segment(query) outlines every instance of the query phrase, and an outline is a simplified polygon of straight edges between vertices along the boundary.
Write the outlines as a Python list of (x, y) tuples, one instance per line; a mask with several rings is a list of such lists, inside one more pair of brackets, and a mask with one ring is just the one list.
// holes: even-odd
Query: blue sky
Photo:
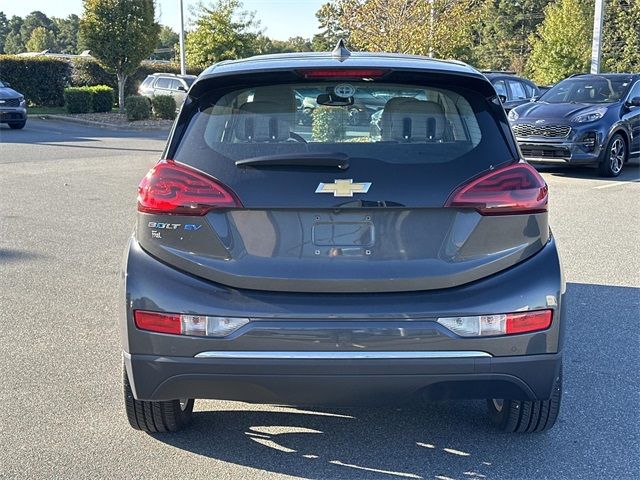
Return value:
[[(326, 0), (244, 0), (244, 5), (247, 10), (253, 10), (257, 13), (256, 17), (261, 21), (261, 26), (266, 30), (266, 34), (272, 38), (283, 40), (293, 36), (312, 37), (317, 31), (317, 21), (314, 14)], [(82, 11), (82, 0), (0, 0), (0, 8), (7, 16), (18, 15), (23, 17), (32, 11), (39, 10), (49, 16), (64, 17), (73, 13), (80, 15)], [(160, 22), (177, 30), (179, 25), (178, 8), (178, 0), (157, 0), (161, 15)], [(185, 5), (185, 16), (189, 18), (189, 6), (197, 4), (199, 0), (183, 0)]]

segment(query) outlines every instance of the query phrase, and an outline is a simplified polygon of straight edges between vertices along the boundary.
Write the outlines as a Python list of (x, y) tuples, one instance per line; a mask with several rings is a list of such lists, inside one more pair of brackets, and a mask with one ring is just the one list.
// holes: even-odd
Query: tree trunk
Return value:
[(118, 86), (118, 90), (119, 110), (120, 114), (125, 112), (125, 86), (128, 76), (121, 72), (117, 73)]

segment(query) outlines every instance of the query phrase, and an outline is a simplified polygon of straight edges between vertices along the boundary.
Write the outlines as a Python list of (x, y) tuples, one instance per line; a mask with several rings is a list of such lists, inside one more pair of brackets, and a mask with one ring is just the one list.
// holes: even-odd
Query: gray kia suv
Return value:
[(11, 129), (21, 129), (25, 127), (27, 119), (27, 104), (24, 95), (11, 88), (11, 86), (8, 82), (0, 80), (0, 123), (7, 123)]
[[(124, 390), (126, 413), (132, 427), (149, 432), (177, 431), (190, 420), (195, 398), (298, 405), (351, 405), (401, 402), (411, 399), (486, 399), (491, 420), (508, 432), (539, 432), (550, 428), (557, 419), (561, 396), (564, 282), (556, 246), (548, 224), (548, 190), (543, 178), (521, 158), (496, 90), (482, 74), (465, 64), (413, 56), (349, 52), (340, 45), (333, 53), (282, 54), (218, 63), (204, 72), (192, 86), (160, 160), (141, 181), (138, 191), (137, 226), (126, 250), (122, 278), (121, 327), (124, 355)], [(379, 139), (370, 138), (368, 126), (350, 123), (348, 112), (357, 90), (386, 92)], [(319, 91), (310, 126), (296, 121), (296, 97), (311, 90)]]

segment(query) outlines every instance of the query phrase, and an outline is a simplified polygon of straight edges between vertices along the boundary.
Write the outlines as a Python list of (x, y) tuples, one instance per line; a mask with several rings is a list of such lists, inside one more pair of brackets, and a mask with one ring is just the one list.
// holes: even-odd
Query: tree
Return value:
[(349, 40), (349, 33), (343, 23), (344, 15), (343, 8), (348, 2), (341, 0), (334, 0), (321, 6), (315, 15), (318, 20), (321, 33), (314, 35), (312, 42), (312, 47), (313, 51), (328, 51), (332, 50), (340, 39)]
[(4, 46), (6, 37), (10, 31), (7, 16), (0, 10), (0, 54), (4, 53)]
[(195, 29), (189, 32), (186, 39), (186, 56), (189, 64), (201, 67), (205, 67), (222, 60), (243, 58), (252, 55), (259, 50), (257, 42), (260, 35), (259, 22), (255, 20), (255, 12), (243, 10), (243, 3), (239, 0), (218, 0), (208, 6), (201, 2), (193, 9)]
[(53, 31), (55, 36), (57, 32), (52, 20), (46, 15), (39, 11), (34, 11), (25, 17), (20, 27), (20, 34), (22, 39), (22, 43), (25, 44), (29, 41), (33, 32), (36, 28), (41, 27)]
[(481, 69), (498, 70), (513, 70), (522, 75), (531, 50), (529, 39), (544, 18), (544, 9), (552, 0), (487, 0), (482, 9), (477, 32), (477, 44), (474, 48), (474, 57), (476, 65)]
[(160, 27), (155, 21), (154, 0), (84, 0), (84, 16), (80, 23), (81, 36), (93, 55), (106, 70), (116, 75), (118, 82), (118, 95), (120, 111), (124, 112), (124, 95), (127, 78), (135, 72), (142, 60), (152, 53), (158, 38)]
[(603, 43), (603, 71), (624, 72), (640, 72), (640, 0), (609, 0), (605, 9), (606, 14)]
[(174, 48), (175, 45), (179, 43), (179, 35), (171, 28), (167, 26), (162, 26), (160, 30), (157, 43), (155, 48)]
[[(431, 55), (438, 57), (469, 59), (474, 42), (473, 29), (481, 8), (485, 0), (435, 0), (431, 1), (417, 0), (335, 0), (321, 8), (317, 15), (325, 29), (322, 39), (317, 36), (314, 40), (314, 48), (321, 46), (323, 39), (330, 41), (337, 40), (333, 35), (348, 34), (350, 45), (354, 48), (366, 51), (381, 51), (412, 54)], [(322, 49), (332, 49), (335, 45), (325, 45)]]
[(540, 84), (547, 84), (554, 83), (565, 78), (571, 74), (588, 71), (590, 61), (593, 24), (594, 4), (593, 0), (559, 0), (545, 7), (545, 18), (532, 38), (532, 51), (527, 68), (535, 81)]
[(4, 48), (5, 53), (10, 54), (15, 54), (25, 52), (25, 47), (20, 31), (24, 20), (18, 16), (13, 16), (8, 22), (7, 26), (8, 30), (8, 33), (5, 39)]
[(75, 54), (79, 53), (82, 49), (82, 45), (80, 45), (78, 41), (79, 37), (80, 19), (77, 15), (72, 14), (65, 18), (52, 18), (53, 22), (58, 32), (56, 39), (57, 48), (60, 53)]
[(31, 52), (41, 52), (45, 50), (50, 50), (55, 48), (56, 44), (56, 38), (54, 33), (50, 30), (44, 27), (36, 27), (32, 32), (30, 39), (27, 41), (26, 46), (27, 50)]

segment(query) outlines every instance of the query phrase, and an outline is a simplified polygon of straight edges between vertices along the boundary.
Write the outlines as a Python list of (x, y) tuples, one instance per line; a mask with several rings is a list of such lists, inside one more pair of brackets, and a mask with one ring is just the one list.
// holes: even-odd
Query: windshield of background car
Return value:
[(174, 159), (186, 163), (196, 156), (206, 155), (213, 160), (226, 158), (234, 161), (268, 155), (307, 153), (340, 153), (355, 157), (376, 159), (391, 163), (443, 163), (466, 157), (474, 162), (486, 162), (487, 166), (504, 162), (513, 158), (490, 104), (482, 95), (472, 90), (362, 81), (336, 82), (263, 85), (223, 91), (217, 90), (203, 96), (175, 153)]
[(193, 78), (185, 77), (187, 78), (183, 78), (183, 79), (189, 87), (193, 84), (196, 79), (197, 78)]
[(613, 78), (599, 77), (586, 79), (577, 78), (564, 80), (545, 93), (539, 100), (543, 102), (552, 103), (586, 103), (590, 104), (609, 103), (617, 102), (621, 100), (631, 81), (631, 78), (622, 77), (618, 78)]

